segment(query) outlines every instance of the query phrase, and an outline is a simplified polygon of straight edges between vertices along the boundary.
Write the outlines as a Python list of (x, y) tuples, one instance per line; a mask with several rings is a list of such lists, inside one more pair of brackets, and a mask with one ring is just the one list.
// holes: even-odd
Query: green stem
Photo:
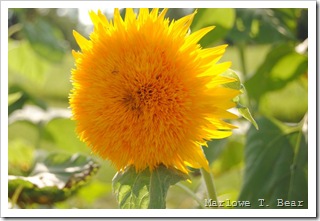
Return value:
[(214, 184), (213, 175), (205, 170), (204, 168), (199, 169), (201, 170), (202, 176), (204, 180), (207, 190), (207, 194), (209, 199), (213, 201), (218, 201), (216, 192)]
[(13, 208), (14, 210), (15, 205), (19, 204), (18, 203), (18, 199), (23, 189), (23, 185), (21, 184), (20, 184), (15, 191), (11, 199), (11, 208)]
[(182, 189), (187, 193), (196, 201), (197, 201), (197, 202), (202, 209), (206, 208), (203, 203), (196, 195), (196, 194), (187, 187), (180, 183), (177, 183), (176, 186), (180, 187)]
[(241, 44), (241, 42), (238, 46), (239, 51), (240, 55), (240, 60), (243, 76), (246, 76), (247, 74), (246, 66), (245, 61), (244, 48), (244, 44)]

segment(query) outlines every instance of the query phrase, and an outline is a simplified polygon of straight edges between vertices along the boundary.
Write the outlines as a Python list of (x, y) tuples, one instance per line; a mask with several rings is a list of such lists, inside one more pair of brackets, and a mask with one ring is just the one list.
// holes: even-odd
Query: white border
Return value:
[[(316, 1), (215, 1), (211, 2), (207, 1), (115, 1), (88, 1), (84, 2), (66, 1), (62, 2), (54, 1), (2, 1), (1, 4), (1, 106), (1, 216), (4, 217), (102, 217), (315, 217), (316, 215), (316, 113), (316, 33)], [(308, 134), (308, 175), (309, 179), (308, 186), (309, 191), (308, 198), (308, 204), (309, 208), (300, 210), (292, 209), (288, 210), (284, 209), (237, 209), (227, 210), (223, 209), (209, 210), (186, 209), (148, 210), (130, 210), (108, 209), (63, 210), (51, 209), (47, 210), (29, 209), (20, 210), (8, 209), (8, 191), (7, 187), (8, 155), (8, 95), (8, 60), (7, 56), (8, 50), (8, 43), (7, 39), (8, 33), (8, 25), (7, 21), (8, 15), (8, 8), (67, 8), (84, 7), (88, 9), (105, 6), (111, 7), (118, 7), (122, 8), (131, 7), (135, 8), (140, 7), (198, 8), (300, 8), (308, 8), (308, 26), (309, 34), (308, 60), (309, 70), (308, 113), (309, 117)]]

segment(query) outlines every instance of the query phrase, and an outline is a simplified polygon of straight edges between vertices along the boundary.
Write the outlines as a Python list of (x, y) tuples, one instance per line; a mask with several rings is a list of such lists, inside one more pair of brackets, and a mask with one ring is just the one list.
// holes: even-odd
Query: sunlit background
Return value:
[[(8, 67), (9, 99), (8, 109), (9, 113), (9, 197), (10, 205), (15, 208), (119, 208), (112, 191), (112, 179), (116, 172), (111, 163), (91, 154), (89, 148), (76, 137), (75, 130), (75, 122), (70, 119), (71, 115), (68, 105), (68, 95), (71, 88), (70, 73), (75, 64), (70, 50), (80, 50), (71, 34), (74, 29), (88, 38), (93, 29), (87, 9), (82, 9), (9, 9)], [(211, 142), (205, 151), (214, 175), (219, 199), (229, 199), (233, 200), (250, 198), (247, 188), (251, 188), (253, 194), (261, 191), (253, 184), (255, 178), (262, 180), (270, 188), (276, 188), (275, 183), (283, 189), (273, 189), (282, 196), (301, 196), (306, 197), (308, 192), (304, 175), (307, 175), (306, 141), (303, 137), (306, 133), (308, 94), (307, 50), (308, 46), (308, 9), (199, 9), (191, 28), (191, 32), (210, 25), (217, 27), (200, 41), (201, 47), (210, 47), (226, 43), (230, 45), (221, 61), (233, 61), (232, 69), (238, 73), (247, 89), (241, 99), (242, 103), (249, 107), (253, 115), (258, 121), (261, 135), (252, 127), (249, 132), (250, 123), (241, 118), (232, 123), (240, 126), (229, 139)], [(191, 175), (192, 183), (184, 182), (170, 188), (167, 199), (167, 208), (200, 208), (195, 198), (205, 199), (205, 190), (199, 173), (196, 169)], [(252, 154), (253, 139), (279, 129), (270, 123), (270, 119), (277, 122), (288, 140), (273, 144), (281, 151), (274, 157), (266, 145), (267, 151)], [(293, 179), (303, 180), (297, 184), (288, 183), (282, 179), (283, 174), (276, 172), (277, 168), (285, 168), (289, 165), (295, 165), (298, 171), (294, 178), (289, 169), (283, 173)], [(195, 9), (169, 9), (167, 16), (171, 19), (177, 19), (189, 13)], [(248, 165), (260, 168), (261, 174), (254, 176)], [(113, 9), (99, 8), (111, 20)], [(37, 175), (38, 188), (32, 186), (30, 177)], [(273, 175), (275, 180), (265, 182), (262, 177), (269, 177)], [(266, 189), (260, 192), (273, 196), (272, 190)], [(38, 174), (49, 171), (53, 177), (46, 174), (40, 179)], [(270, 161), (259, 161), (259, 154)], [(41, 170), (40, 166), (48, 166), (48, 171)], [(52, 188), (52, 182), (60, 187)], [(121, 15), (125, 16), (125, 11), (121, 9)], [(185, 188), (196, 194), (190, 194)], [(291, 146), (297, 149), (290, 150)], [(282, 148), (287, 145), (289, 149)]]

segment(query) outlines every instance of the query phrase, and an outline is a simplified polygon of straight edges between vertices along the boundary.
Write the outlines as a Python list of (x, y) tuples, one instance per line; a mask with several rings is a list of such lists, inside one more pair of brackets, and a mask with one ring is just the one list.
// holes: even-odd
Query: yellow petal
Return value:
[(81, 54), (80, 53), (75, 51), (76, 50), (72, 50), (72, 54), (73, 56), (76, 60), (80, 58)]
[(212, 88), (217, 86), (220, 85), (233, 82), (237, 81), (237, 79), (233, 78), (224, 77), (220, 76), (217, 76), (215, 77), (206, 85), (208, 88)]
[(141, 8), (139, 12), (138, 18), (138, 22), (143, 23), (144, 23), (144, 22), (148, 17), (149, 13), (149, 9), (147, 8)]
[(125, 21), (126, 23), (134, 20), (136, 16), (132, 8), (127, 8), (126, 11), (125, 17)]
[(151, 17), (153, 18), (157, 18), (158, 14), (159, 8), (153, 8), (150, 14)]
[(204, 36), (209, 32), (215, 28), (215, 26), (210, 26), (205, 28), (204, 28), (192, 33), (186, 40), (186, 45), (198, 43), (200, 39)]
[(100, 19), (101, 23), (105, 25), (106, 26), (110, 25), (109, 24), (109, 23), (105, 15), (99, 10), (98, 11), (98, 16)]
[(81, 49), (82, 50), (86, 50), (90, 48), (91, 44), (91, 42), (85, 38), (80, 34), (77, 31), (73, 30), (73, 34), (75, 38), (77, 43)]
[[(183, 33), (185, 34), (188, 30), (193, 20), (195, 13), (193, 13), (193, 14), (185, 16), (182, 18), (181, 18), (175, 22), (173, 24), (172, 29), (179, 33)], [(180, 32), (177, 31), (181, 30), (180, 31)]]
[(226, 44), (222, 45), (215, 47), (205, 49), (201, 50), (201, 53), (200, 51), (199, 55), (204, 58), (210, 56), (216, 55), (217, 54), (219, 55), (224, 53), (226, 48), (227, 48), (227, 46), (229, 45)]
[(225, 62), (221, 63), (213, 65), (204, 72), (198, 75), (201, 76), (208, 76), (212, 75), (210, 76), (218, 75), (224, 72), (230, 68), (231, 66), (231, 62)]
[(98, 15), (93, 11), (89, 11), (89, 14), (90, 18), (94, 25), (96, 27), (99, 22), (99, 20), (100, 20)]
[(115, 27), (118, 27), (123, 26), (123, 22), (122, 18), (120, 14), (120, 12), (118, 8), (115, 8), (114, 11), (114, 23)]
[(158, 19), (161, 20), (163, 20), (168, 10), (168, 8), (164, 8), (159, 15)]

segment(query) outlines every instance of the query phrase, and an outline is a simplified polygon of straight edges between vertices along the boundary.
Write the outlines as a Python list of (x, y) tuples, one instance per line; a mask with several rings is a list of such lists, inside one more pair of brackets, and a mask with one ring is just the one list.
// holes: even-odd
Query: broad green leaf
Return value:
[[(74, 60), (72, 57), (71, 52), (64, 55), (63, 60), (58, 63), (53, 63), (40, 56), (34, 52), (29, 42), (25, 40), (17, 41), (9, 40), (8, 65), (9, 73), (8, 78), (10, 93), (17, 92), (17, 88), (25, 93), (29, 95), (29, 100), (37, 105), (42, 104), (44, 99), (46, 103), (54, 101), (57, 107), (56, 103), (59, 102), (58, 105), (68, 107), (68, 95), (71, 89), (70, 78), (70, 72), (74, 64)], [(58, 82), (54, 84), (51, 82)]]
[(56, 62), (60, 62), (63, 58), (66, 49), (64, 43), (63, 34), (60, 29), (59, 29), (53, 24), (48, 22), (47, 20), (37, 18), (32, 21), (23, 20), (24, 29), (23, 29), (26, 36), (30, 43), (33, 50), (41, 56), (50, 61)]
[(129, 167), (123, 172), (118, 172), (115, 176), (113, 180), (113, 190), (116, 195), (120, 208), (133, 209), (148, 209), (161, 209), (166, 208), (166, 197), (168, 189), (170, 186), (175, 184), (180, 181), (188, 179), (187, 175), (174, 168), (167, 168), (161, 165), (151, 172), (148, 168), (141, 172), (137, 173), (134, 167)]
[(202, 47), (206, 47), (211, 45), (219, 40), (222, 40), (233, 26), (235, 18), (235, 9), (229, 8), (202, 8), (198, 9), (191, 26), (191, 31), (193, 32), (205, 27), (212, 26), (216, 26), (214, 30), (210, 32), (201, 39), (199, 43), (200, 43)]
[(287, 43), (276, 46), (271, 49), (266, 58), (264, 62), (258, 69), (254, 75), (245, 83), (246, 89), (251, 98), (257, 101), (258, 103), (262, 95), (269, 91), (277, 90), (283, 88), (287, 84), (292, 81), (297, 79), (303, 74), (307, 72), (307, 67), (308, 60), (307, 56), (299, 54), (295, 51), (294, 45)]
[(8, 64), (9, 74), (9, 87), (13, 83), (19, 82), (19, 84), (33, 84), (33, 90), (36, 89), (34, 85), (41, 86), (43, 82), (45, 76), (51, 64), (46, 60), (35, 53), (30, 45), (28, 41), (24, 40), (20, 41), (9, 40)]
[(80, 187), (87, 182), (90, 177), (97, 172), (99, 165), (92, 160), (91, 158), (77, 154), (71, 155), (57, 153), (49, 155), (43, 162), (37, 162), (33, 170), (29, 176), (19, 176), (9, 175), (9, 198), (12, 197), (15, 191), (20, 186), (24, 187), (18, 199), (18, 204), (22, 206), (34, 203), (43, 204), (52, 204), (55, 202), (63, 200), (70, 196)]
[[(308, 160), (307, 156), (308, 150), (308, 146), (300, 128), (288, 127), (265, 118), (260, 118), (258, 122), (260, 126), (260, 130), (258, 131), (251, 127), (248, 134), (245, 150), (245, 164), (246, 164), (243, 184), (239, 200), (248, 200), (252, 203), (252, 208), (286, 208), (277, 206), (279, 199), (294, 201), (303, 201), (303, 207), (293, 207), (296, 208), (308, 208), (308, 183), (307, 170)], [(265, 199), (265, 205), (269, 205), (269, 207), (259, 207), (259, 203), (258, 199)]]
[(72, 153), (79, 151), (83, 153), (90, 154), (91, 150), (86, 145), (84, 142), (80, 141), (75, 131), (76, 122), (70, 119), (66, 118), (54, 118), (44, 126), (43, 131), (44, 133), (40, 143), (44, 149), (49, 150), (53, 148), (65, 151), (65, 152)]
[(289, 122), (296, 123), (302, 120), (302, 119), (308, 110), (308, 88), (303, 85), (303, 81), (309, 81), (306, 79), (301, 78), (301, 79), (288, 83), (286, 86), (278, 90), (270, 91), (264, 94), (260, 99), (259, 110), (262, 114), (273, 117), (284, 122)]

